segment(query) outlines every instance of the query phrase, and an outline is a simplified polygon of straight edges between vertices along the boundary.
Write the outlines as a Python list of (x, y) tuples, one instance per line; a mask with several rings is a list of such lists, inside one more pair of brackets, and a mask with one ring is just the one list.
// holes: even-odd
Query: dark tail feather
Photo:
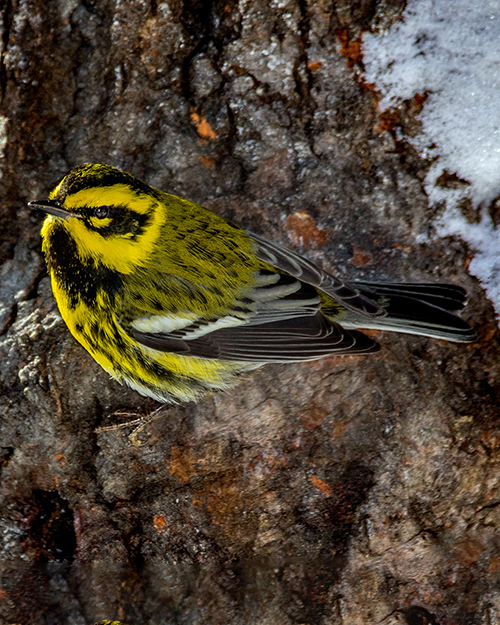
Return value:
[[(387, 316), (372, 319), (364, 318), (360, 315), (346, 314), (347, 327), (370, 328), (417, 334), (459, 342), (471, 342), (476, 340), (476, 334), (467, 323), (450, 311), (462, 310), (466, 302), (466, 292), (462, 287), (446, 284), (382, 284), (363, 282), (357, 282), (352, 285), (364, 295), (372, 300), (387, 311)], [(345, 320), (341, 319), (342, 325), (346, 325)]]
[(464, 288), (456, 285), (439, 283), (433, 284), (417, 284), (407, 283), (403, 284), (391, 283), (382, 284), (365, 282), (356, 282), (355, 286), (360, 289), (363, 293), (373, 293), (372, 298), (386, 295), (388, 297), (402, 295), (424, 301), (445, 310), (451, 311), (463, 309), (466, 303), (467, 296)]

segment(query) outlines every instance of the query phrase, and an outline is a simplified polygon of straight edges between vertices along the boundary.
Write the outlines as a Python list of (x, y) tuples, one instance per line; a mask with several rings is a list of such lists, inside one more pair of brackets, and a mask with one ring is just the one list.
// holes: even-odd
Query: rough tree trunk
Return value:
[[(465, 268), (471, 254), (459, 240), (424, 239), (433, 218), (420, 182), (430, 164), (393, 138), (390, 120), (379, 120), (374, 93), (359, 83), (361, 30), (387, 26), (400, 17), (404, 0), (271, 0), (169, 0), (3, 0), (1, 137), (0, 358), (1, 490), (0, 623), (88, 624), (103, 618), (119, 618), (131, 625), (168, 623), (284, 625), (299, 624), (490, 624), (500, 622), (500, 427), (497, 420), (500, 367), (497, 330), (491, 306)], [(234, 391), (191, 405), (171, 407), (139, 435), (143, 445), (132, 445), (125, 430), (95, 434), (115, 409), (152, 410), (157, 405), (114, 383), (72, 338), (57, 313), (40, 250), (41, 215), (28, 211), (26, 201), (43, 198), (69, 169), (84, 162), (109, 162), (167, 191), (190, 198), (252, 230), (300, 251), (326, 268), (348, 278), (454, 282), (465, 285), (471, 297), (466, 315), (480, 334), (478, 343), (464, 346), (423, 338), (378, 334), (383, 351), (370, 357), (333, 357), (316, 363), (266, 367), (243, 381)], [(409, 101), (399, 123), (414, 126), (419, 103)]]

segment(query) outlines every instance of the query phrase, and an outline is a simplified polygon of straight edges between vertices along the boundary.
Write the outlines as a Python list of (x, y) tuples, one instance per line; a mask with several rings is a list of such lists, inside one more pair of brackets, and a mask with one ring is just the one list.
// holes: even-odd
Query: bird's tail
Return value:
[(340, 322), (345, 328), (359, 328), (387, 330), (421, 335), (458, 342), (471, 342), (476, 340), (476, 334), (468, 324), (454, 313), (464, 307), (466, 302), (466, 292), (462, 287), (448, 284), (405, 284), (356, 282), (351, 284), (354, 288), (386, 310), (388, 315), (375, 317), (371, 319), (355, 312), (346, 311)]

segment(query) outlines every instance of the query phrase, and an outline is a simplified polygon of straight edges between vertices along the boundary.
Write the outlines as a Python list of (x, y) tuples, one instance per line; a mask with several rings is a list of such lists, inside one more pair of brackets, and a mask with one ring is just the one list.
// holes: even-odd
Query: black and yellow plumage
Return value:
[(164, 193), (111, 166), (86, 164), (71, 171), (51, 193), (48, 200), (30, 203), (48, 214), (42, 228), (43, 246), (58, 307), (72, 334), (113, 378), (162, 402), (195, 400), (207, 393), (230, 388), (241, 374), (269, 362), (309, 361), (333, 354), (358, 354), (376, 351), (379, 345), (356, 328), (374, 328), (413, 333), (461, 342), (474, 341), (475, 335), (467, 323), (452, 313), (464, 307), (465, 291), (459, 286), (440, 284), (377, 284), (361, 282), (346, 284), (294, 253), (242, 229), (193, 202)]

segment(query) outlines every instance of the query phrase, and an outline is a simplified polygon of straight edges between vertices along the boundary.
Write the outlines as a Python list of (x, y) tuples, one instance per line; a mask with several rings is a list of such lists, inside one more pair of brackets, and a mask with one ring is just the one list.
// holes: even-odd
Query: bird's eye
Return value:
[(103, 219), (109, 216), (109, 207), (107, 206), (100, 206), (95, 208), (94, 213), (95, 217), (99, 219)]

